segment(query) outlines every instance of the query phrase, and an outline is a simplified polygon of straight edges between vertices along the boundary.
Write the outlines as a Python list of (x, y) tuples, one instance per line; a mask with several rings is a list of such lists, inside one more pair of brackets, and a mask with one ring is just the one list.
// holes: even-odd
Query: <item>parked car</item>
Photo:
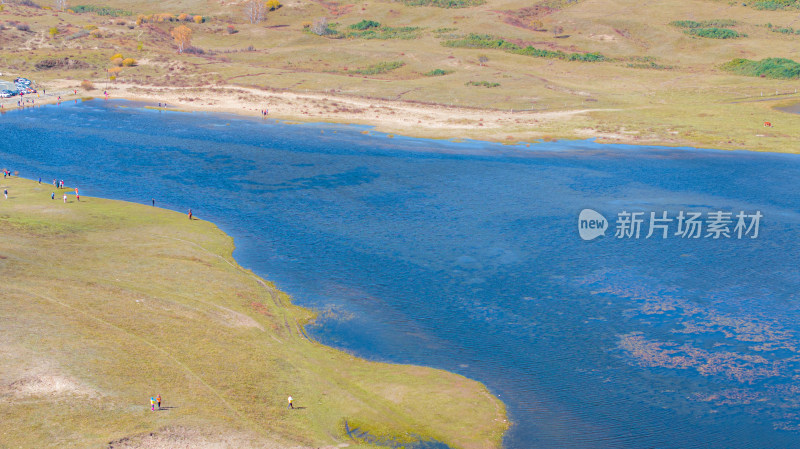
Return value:
[(16, 95), (16, 92), (9, 90), (1, 90), (0, 93), (0, 98), (8, 98), (13, 96)]

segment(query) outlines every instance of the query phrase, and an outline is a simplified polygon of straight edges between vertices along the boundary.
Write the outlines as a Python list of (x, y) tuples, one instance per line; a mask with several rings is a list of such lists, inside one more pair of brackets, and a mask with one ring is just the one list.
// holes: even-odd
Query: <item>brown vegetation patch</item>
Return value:
[(256, 301), (252, 301), (249, 305), (255, 312), (260, 314), (263, 315), (272, 317), (273, 315), (269, 310), (266, 305), (260, 302)]
[(332, 16), (337, 17), (346, 14), (350, 12), (354, 6), (354, 4), (343, 5), (339, 3), (334, 1), (318, 0), (312, 0), (316, 3), (320, 5), (326, 9)]
[(40, 396), (77, 395), (89, 395), (94, 394), (92, 390), (79, 384), (77, 381), (65, 376), (49, 374), (41, 374), (39, 375), (29, 375), (13, 382), (7, 385), (0, 386), (0, 396), (12, 396), (18, 398)]
[(534, 5), (534, 6), (522, 8), (517, 10), (511, 10), (495, 11), (502, 15), (503, 22), (513, 26), (525, 29), (537, 31), (544, 31), (539, 24), (535, 23), (538, 20), (558, 10), (544, 5)]
[(236, 449), (246, 447), (256, 449), (280, 449), (288, 447), (271, 441), (264, 441), (256, 436), (234, 431), (216, 431), (205, 429), (182, 427), (168, 427), (155, 432), (151, 432), (122, 438), (108, 442), (108, 449), (212, 449)]
[(35, 64), (35, 68), (38, 70), (61, 69), (65, 70), (78, 69), (88, 69), (92, 66), (84, 61), (64, 57), (63, 59), (45, 59), (40, 61)]

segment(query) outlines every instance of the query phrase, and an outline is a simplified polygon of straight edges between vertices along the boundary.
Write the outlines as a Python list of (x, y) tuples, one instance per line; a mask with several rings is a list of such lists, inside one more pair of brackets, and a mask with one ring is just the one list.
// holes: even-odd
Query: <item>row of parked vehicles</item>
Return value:
[(15, 90), (6, 89), (0, 90), (0, 98), (7, 98), (19, 95), (29, 94), (36, 93), (36, 89), (32, 87), (33, 83), (30, 79), (19, 77), (21, 78), (17, 78), (13, 81), (16, 88)]

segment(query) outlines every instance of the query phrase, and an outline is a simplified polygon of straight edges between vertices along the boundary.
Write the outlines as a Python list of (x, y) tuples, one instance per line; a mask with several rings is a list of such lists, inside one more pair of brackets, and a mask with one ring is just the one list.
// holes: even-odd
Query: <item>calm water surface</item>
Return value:
[[(326, 125), (291, 125), (219, 115), (168, 113), (138, 108), (134, 103), (93, 101), (5, 113), (0, 118), (0, 164), (31, 178), (62, 178), (88, 196), (104, 196), (172, 208), (210, 220), (235, 237), (237, 260), (292, 294), (300, 304), (327, 312), (308, 330), (321, 341), (372, 359), (428, 365), (454, 371), (486, 383), (508, 406), (514, 425), (505, 438), (506, 448), (800, 447), (800, 309), (798, 157), (784, 155), (599, 145), (588, 142), (562, 142), (524, 147), (471, 142), (457, 143), (360, 134), (364, 128)], [(758, 239), (645, 239), (647, 219), (640, 239), (614, 239), (612, 229), (605, 238), (586, 243), (577, 236), (577, 215), (584, 208), (595, 209), (613, 222), (620, 211), (663, 212), (762, 211)]]

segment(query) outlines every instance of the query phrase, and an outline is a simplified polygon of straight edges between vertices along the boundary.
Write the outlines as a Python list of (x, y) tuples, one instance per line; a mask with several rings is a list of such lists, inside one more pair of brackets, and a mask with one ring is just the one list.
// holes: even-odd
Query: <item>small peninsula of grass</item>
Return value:
[(738, 74), (743, 75), (757, 77), (763, 77), (777, 79), (800, 79), (800, 63), (786, 58), (769, 58), (758, 61), (738, 58), (722, 65), (722, 69)]
[[(232, 239), (211, 223), (155, 207), (89, 197), (50, 200), (52, 187), (16, 177), (3, 179), (0, 186), (8, 191), (8, 199), (0, 200), (0, 318), (0, 408), (7, 411), (0, 420), (0, 442), (26, 448), (173, 447), (239, 447), (243, 448), (326, 447), (363, 442), (437, 441), (454, 448), (482, 449), (499, 448), (507, 426), (504, 406), (479, 383), (451, 373), (424, 367), (369, 362), (310, 340), (302, 328), (314, 315), (308, 310), (293, 305), (287, 295), (234, 262)], [(161, 394), (164, 410), (151, 412), (149, 398)], [(287, 409), (287, 396), (293, 396), (295, 409)]]

